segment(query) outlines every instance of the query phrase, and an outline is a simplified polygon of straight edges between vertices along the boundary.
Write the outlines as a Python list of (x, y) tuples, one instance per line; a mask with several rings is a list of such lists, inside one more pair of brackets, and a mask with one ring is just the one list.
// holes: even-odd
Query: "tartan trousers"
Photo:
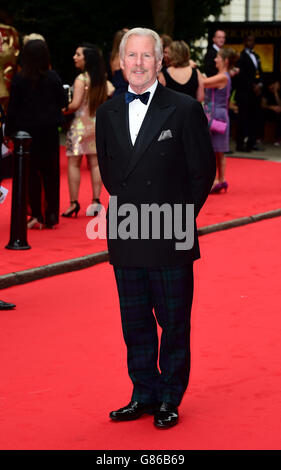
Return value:
[[(175, 406), (179, 405), (188, 384), (190, 368), (190, 319), (193, 294), (193, 263), (185, 266), (154, 268), (144, 268), (118, 267), (114, 266), (114, 270), (119, 297), (123, 334), (127, 349), (127, 358), (128, 372), (133, 384), (132, 400), (144, 403), (169, 402)], [(159, 349), (158, 330), (158, 324), (162, 330)]]

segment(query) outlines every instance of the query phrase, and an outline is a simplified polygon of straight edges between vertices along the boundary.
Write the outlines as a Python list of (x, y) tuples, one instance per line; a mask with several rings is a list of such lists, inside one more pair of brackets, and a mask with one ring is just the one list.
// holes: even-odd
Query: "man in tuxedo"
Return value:
[(217, 74), (218, 73), (218, 69), (216, 68), (215, 59), (219, 50), (224, 46), (226, 36), (224, 31), (222, 30), (216, 30), (214, 33), (212, 40), (213, 41), (211, 47), (209, 47), (206, 54), (204, 58), (204, 71), (207, 77), (209, 77)]
[[(188, 384), (190, 364), (190, 316), (193, 293), (193, 261), (200, 257), (195, 218), (206, 200), (215, 176), (215, 160), (204, 113), (200, 104), (192, 98), (162, 86), (157, 80), (163, 58), (162, 45), (158, 34), (151, 30), (142, 28), (134, 28), (126, 33), (120, 45), (121, 66), (129, 83), (128, 92), (106, 102), (98, 108), (96, 118), (96, 137), (99, 166), (104, 184), (110, 195), (107, 232), (110, 262), (113, 266), (118, 290), (124, 339), (127, 347), (127, 362), (129, 375), (134, 385), (130, 403), (124, 407), (110, 413), (110, 419), (117, 421), (136, 420), (145, 413), (154, 414), (154, 424), (159, 428), (168, 428), (178, 423), (178, 408)], [(186, 223), (186, 235), (171, 232), (172, 224), (178, 217)], [(147, 219), (143, 218), (143, 210), (151, 208), (152, 230), (147, 228)], [(162, 329), (158, 367), (158, 346), (157, 321)], [(187, 211), (192, 206), (192, 215)]]
[(262, 70), (260, 58), (254, 51), (255, 39), (253, 35), (247, 35), (244, 40), (245, 46), (240, 55), (237, 65), (240, 71), (235, 80), (234, 86), (236, 89), (235, 99), (238, 106), (238, 119), (236, 145), (237, 151), (249, 151), (259, 149), (256, 145), (256, 138), (257, 132), (260, 126), (259, 120), (261, 116), (260, 108), (262, 81)]

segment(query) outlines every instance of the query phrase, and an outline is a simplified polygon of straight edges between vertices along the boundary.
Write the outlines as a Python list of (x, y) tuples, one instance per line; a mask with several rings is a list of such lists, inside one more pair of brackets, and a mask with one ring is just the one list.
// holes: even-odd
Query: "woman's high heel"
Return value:
[(226, 190), (224, 191), (226, 192), (228, 188), (228, 184), (225, 180), (222, 184), (222, 189)]
[(94, 198), (96, 199), (93, 199), (91, 204), (88, 207), (86, 211), (86, 216), (90, 216), (94, 217), (98, 215), (101, 210), (102, 206), (100, 201), (98, 198)]
[(75, 208), (69, 211), (62, 214), (62, 217), (66, 217), (68, 218), (72, 217), (73, 213), (74, 214), (76, 218), (80, 209), (80, 205), (78, 201), (76, 200), (74, 201), (70, 201), (70, 203), (75, 205)]
[(40, 222), (39, 222), (37, 218), (33, 217), (32, 217), (28, 220), (27, 224), (27, 228), (30, 229), (39, 229), (41, 230), (43, 226), (44, 225)]
[(225, 182), (218, 183), (214, 185), (210, 192), (211, 194), (220, 193), (223, 189), (226, 192), (228, 188), (228, 184), (225, 180)]

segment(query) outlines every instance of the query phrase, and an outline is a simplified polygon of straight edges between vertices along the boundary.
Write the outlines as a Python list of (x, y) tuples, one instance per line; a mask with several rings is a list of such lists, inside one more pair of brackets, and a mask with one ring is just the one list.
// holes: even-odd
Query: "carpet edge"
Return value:
[[(108, 251), (104, 251), (89, 255), (38, 267), (22, 271), (7, 274), (0, 276), (0, 290), (17, 285), (19, 285), (52, 276), (87, 268), (103, 262), (107, 262), (109, 259)], [(270, 211), (219, 223), (199, 228), (198, 229), (198, 235), (201, 236), (229, 229), (238, 227), (252, 223), (281, 216), (281, 208)]]

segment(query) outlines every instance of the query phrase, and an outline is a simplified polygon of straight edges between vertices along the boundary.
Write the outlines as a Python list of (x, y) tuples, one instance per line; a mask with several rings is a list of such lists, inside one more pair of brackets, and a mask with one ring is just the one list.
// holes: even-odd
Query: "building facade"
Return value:
[(226, 46), (231, 47), (239, 53), (244, 47), (243, 43), (246, 35), (250, 34), (254, 36), (256, 41), (255, 51), (260, 55), (263, 71), (267, 74), (273, 74), (280, 78), (281, 76), (281, 0), (232, 0), (230, 4), (224, 7), (221, 15), (217, 18), (211, 17), (209, 25), (209, 36), (207, 42), (211, 43), (213, 34), (216, 29), (223, 29), (226, 33)]
[(247, 21), (253, 22), (260, 21), (281, 21), (281, 0), (232, 0), (230, 4), (224, 8), (222, 13), (217, 20), (224, 22), (228, 22), (232, 21), (236, 22)]

